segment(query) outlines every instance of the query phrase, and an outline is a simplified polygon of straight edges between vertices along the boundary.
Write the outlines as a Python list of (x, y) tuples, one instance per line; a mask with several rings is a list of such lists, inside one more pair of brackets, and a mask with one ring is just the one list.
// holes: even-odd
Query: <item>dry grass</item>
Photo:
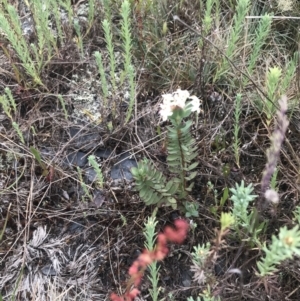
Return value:
[[(136, 116), (125, 126), (124, 90), (111, 97), (118, 105), (118, 117), (113, 120), (108, 108), (101, 110), (103, 121), (99, 124), (92, 123), (87, 116), (71, 114), (80, 106), (74, 96), (85, 92), (100, 96), (101, 92), (96, 65), (92, 55), (95, 50), (106, 51), (100, 26), (101, 16), (95, 19), (93, 28), (85, 38), (86, 57), (82, 59), (70, 31), (66, 32), (68, 42), (60, 50), (59, 56), (53, 58), (41, 75), (47, 89), (27, 86), (17, 81), (11, 64), (1, 51), (0, 89), (10, 86), (19, 110), (14, 118), (23, 132), (26, 144), (21, 144), (5, 113), (0, 112), (0, 229), (7, 223), (0, 246), (0, 286), (3, 300), (107, 300), (112, 291), (121, 293), (125, 286), (128, 268), (143, 248), (144, 240), (142, 233), (143, 223), (153, 210), (139, 200), (131, 182), (110, 179), (110, 173), (120, 154), (129, 152), (137, 159), (148, 157), (164, 170), (167, 156), (164, 151), (165, 125), (159, 121), (157, 112), (161, 94), (179, 87), (190, 89), (204, 101), (204, 111), (193, 131), (198, 147), (198, 174), (192, 196), (200, 204), (199, 217), (193, 220), (198, 225), (182, 246), (170, 246), (171, 254), (161, 265), (160, 285), (166, 300), (186, 300), (188, 296), (196, 296), (206, 288), (192, 282), (190, 253), (194, 245), (214, 240), (220, 212), (229, 210), (231, 203), (226, 203), (225, 208), (220, 208), (219, 201), (225, 187), (231, 187), (242, 179), (254, 184), (255, 192), (259, 195), (261, 175), (266, 161), (265, 154), (274, 124), (267, 125), (265, 119), (255, 104), (264, 91), (266, 69), (277, 64), (283, 69), (298, 47), (297, 22), (287, 19), (274, 19), (268, 42), (262, 50), (251, 81), (243, 90), (243, 104), (240, 122), (241, 156), (239, 169), (236, 165), (232, 146), (234, 99), (242, 86), (245, 63), (251, 50), (247, 43), (258, 20), (245, 19), (246, 32), (237, 48), (233, 64), (225, 77), (214, 81), (215, 71), (224, 57), (220, 51), (224, 50), (234, 11), (234, 6), (222, 0), (220, 15), (214, 15), (213, 28), (205, 37), (211, 42), (198, 43), (201, 26), (199, 1), (181, 1), (181, 6), (170, 0), (161, 5), (158, 18), (144, 7), (134, 6), (133, 31), (135, 46), (135, 63), (137, 70), (137, 101)], [(220, 296), (222, 300), (300, 300), (298, 260), (283, 263), (279, 273), (263, 281), (255, 275), (256, 263), (261, 255), (260, 250), (250, 248), (232, 236), (228, 236), (215, 265), (210, 268), (214, 273), (209, 282), (213, 295)], [(281, 200), (276, 209), (267, 209), (261, 218), (269, 220), (268, 229), (260, 239), (267, 242), (280, 226), (292, 224), (292, 211), (299, 202), (299, 129), (291, 125), (281, 153), (277, 183)], [(86, 184), (92, 198), (84, 197), (77, 170), (65, 163), (66, 156), (81, 149), (87, 156), (100, 148), (112, 150), (101, 162), (106, 181), (100, 202), (96, 184), (90, 182)], [(39, 150), (47, 167), (55, 170), (53, 179), (49, 182), (29, 149), (32, 145)], [(267, 11), (282, 16), (284, 12), (270, 5), (271, 1), (252, 1), (252, 15)], [(166, 208), (160, 208), (158, 213), (159, 229), (172, 222), (179, 213)], [(292, 103), (299, 97), (298, 73), (292, 79), (286, 94)], [(140, 300), (148, 300), (149, 281), (145, 277)], [(57, 94), (63, 95), (70, 119), (65, 119)], [(196, 31), (191, 31), (183, 23), (173, 22), (174, 13)], [(226, 273), (230, 268), (240, 268), (242, 276)], [(293, 124), (297, 124), (298, 105), (291, 116)], [(209, 180), (214, 186), (218, 197), (206, 186)], [(293, 16), (300, 16), (299, 7), (295, 5)], [(118, 23), (117, 9), (113, 6), (112, 13)], [(167, 33), (162, 30), (165, 21), (168, 27)], [(114, 130), (107, 129), (110, 121)]]

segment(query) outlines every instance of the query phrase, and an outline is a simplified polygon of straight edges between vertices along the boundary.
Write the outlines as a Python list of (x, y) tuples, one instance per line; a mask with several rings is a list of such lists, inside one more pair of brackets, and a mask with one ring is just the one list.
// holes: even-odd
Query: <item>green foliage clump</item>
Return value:
[(277, 271), (275, 266), (287, 259), (292, 259), (294, 255), (300, 256), (300, 236), (299, 225), (298, 225), (291, 229), (289, 231), (286, 226), (280, 228), (278, 238), (274, 234), (272, 237), (272, 241), (268, 248), (265, 243), (263, 247), (263, 251), (265, 252), (265, 257), (259, 262), (257, 264), (259, 271), (259, 275), (262, 277), (272, 274)]
[[(258, 235), (262, 233), (266, 226), (266, 222), (257, 223), (257, 211), (255, 208), (249, 209), (250, 203), (254, 201), (257, 196), (252, 194), (253, 190), (252, 183), (245, 187), (244, 181), (242, 181), (240, 185), (236, 183), (236, 188), (230, 188), (232, 195), (230, 199), (233, 201), (233, 205), (232, 214), (235, 221), (234, 226), (235, 229), (238, 234), (240, 239), (244, 239), (247, 237), (248, 241), (250, 238), (250, 243), (254, 242), (256, 244), (260, 246), (261, 245)], [(248, 236), (251, 235), (251, 238)]]
[[(110, 5), (109, 1), (104, 1), (104, 8), (105, 18), (102, 22), (102, 27), (104, 32), (104, 36), (109, 58), (108, 66), (110, 71), (110, 79), (113, 94), (115, 94), (120, 86), (129, 87), (129, 97), (128, 108), (126, 114), (125, 122), (128, 122), (132, 115), (133, 108), (135, 104), (136, 91), (135, 70), (132, 60), (133, 43), (132, 30), (132, 21), (130, 17), (131, 13), (131, 6), (129, 0), (124, 0), (121, 5), (120, 13), (121, 19), (121, 28), (120, 28), (122, 55), (124, 59), (124, 68), (121, 77), (119, 86), (117, 85), (116, 74), (116, 59), (113, 29), (114, 25), (112, 22)], [(96, 61), (101, 79), (101, 83), (104, 100), (104, 108), (110, 108), (113, 118), (116, 118), (117, 114), (115, 100), (112, 100), (108, 107), (108, 99), (109, 95), (108, 86), (108, 81), (106, 78), (106, 67), (99, 50), (94, 53)]]
[(166, 177), (159, 171), (146, 159), (138, 163), (138, 167), (131, 169), (132, 174), (135, 179), (136, 183), (136, 187), (139, 192), (140, 197), (144, 201), (146, 205), (156, 205), (158, 206), (162, 204), (174, 206), (172, 207), (176, 209), (176, 200), (174, 199), (174, 195), (178, 189), (179, 184), (178, 180), (173, 179), (167, 182)]
[(196, 175), (196, 171), (187, 176), (186, 173), (191, 171), (197, 167), (198, 162), (191, 163), (192, 161), (197, 155), (195, 143), (190, 134), (190, 129), (193, 121), (189, 120), (183, 124), (182, 122), (178, 123), (174, 122), (173, 124), (174, 128), (172, 127), (168, 127), (168, 153), (167, 160), (170, 171), (181, 176), (182, 181), (181, 182), (182, 185), (181, 190), (181, 196), (182, 198), (186, 196), (186, 193), (192, 189), (192, 185), (188, 187), (187, 186), (186, 182), (193, 179)]
[(250, 203), (254, 201), (257, 196), (258, 195), (252, 195), (253, 189), (252, 183), (245, 187), (244, 181), (243, 180), (239, 186), (236, 182), (236, 188), (230, 188), (230, 192), (233, 194), (230, 199), (233, 201), (233, 206), (232, 213), (235, 217), (238, 224), (247, 227), (249, 224), (249, 220), (248, 207)]
[(23, 134), (19, 126), (19, 124), (14, 121), (13, 114), (15, 114), (17, 109), (16, 103), (14, 98), (12, 94), (10, 89), (6, 87), (5, 90), (4, 88), (5, 93), (4, 95), (0, 95), (0, 103), (3, 109), (3, 110), (10, 119), (12, 123), (12, 125), (17, 133), (18, 136), (22, 143), (25, 144), (25, 142)]

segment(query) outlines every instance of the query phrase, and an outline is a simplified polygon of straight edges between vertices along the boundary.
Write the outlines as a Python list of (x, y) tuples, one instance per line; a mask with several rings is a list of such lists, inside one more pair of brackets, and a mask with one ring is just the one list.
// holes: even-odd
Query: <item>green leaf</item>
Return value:
[(173, 134), (177, 136), (177, 130), (172, 127), (167, 127), (169, 136), (171, 134)]
[(171, 195), (174, 195), (177, 191), (178, 189), (179, 183), (175, 183), (173, 180), (171, 180), (167, 183), (166, 188)]
[(177, 154), (179, 153), (172, 155), (168, 155), (167, 160), (169, 161), (173, 161), (181, 159), (179, 158), (181, 157)]
[(172, 209), (175, 209), (173, 210), (177, 209), (177, 202), (175, 198), (168, 198), (168, 204), (171, 205)]
[(152, 190), (148, 190), (144, 192), (144, 200), (147, 202), (151, 201), (152, 203), (151, 199), (152, 200), (154, 196), (153, 197), (154, 192)]
[(131, 169), (131, 173), (135, 179), (139, 174), (139, 169), (136, 167), (132, 167)]
[(224, 189), (222, 197), (220, 201), (220, 205), (223, 207), (225, 203), (229, 196), (229, 191), (228, 187), (224, 187), (226, 188)]
[(176, 204), (177, 202), (175, 198), (171, 197), (172, 198), (168, 198), (168, 202), (172, 204)]
[[(195, 150), (195, 153), (192, 153), (191, 155), (188, 156), (188, 158), (190, 162), (192, 160), (197, 157), (198, 154), (196, 153), (196, 150)], [(193, 151), (194, 152), (194, 151)]]
[(177, 155), (175, 156), (179, 157), (178, 150), (179, 152), (179, 148), (177, 147), (173, 149), (169, 147), (168, 150), (168, 155)]
[(143, 188), (145, 189), (140, 189), (139, 193), (140, 197), (140, 198), (144, 199), (146, 197), (148, 190), (149, 189)]
[(31, 153), (32, 153), (39, 164), (43, 170), (43, 176), (47, 176), (49, 172), (48, 171), (46, 166), (42, 160), (40, 154), (40, 152), (36, 149), (34, 147), (30, 147), (30, 149)]
[(185, 107), (184, 114), (183, 113), (183, 118), (189, 117), (191, 113), (191, 108)]
[(43, 166), (43, 162), (42, 162), (40, 154), (38, 150), (33, 147), (30, 147), (30, 150), (32, 154), (33, 154), (35, 158), (41, 166), (42, 164)]
[(200, 162), (195, 162), (193, 163), (188, 167), (185, 168), (185, 171), (190, 171), (197, 167), (199, 163)]
[(189, 181), (196, 177), (198, 172), (196, 171), (193, 172), (187, 177), (184, 178)]
[(191, 192), (194, 185), (194, 182), (193, 182), (189, 185), (190, 186), (185, 189), (185, 190), (189, 192)]

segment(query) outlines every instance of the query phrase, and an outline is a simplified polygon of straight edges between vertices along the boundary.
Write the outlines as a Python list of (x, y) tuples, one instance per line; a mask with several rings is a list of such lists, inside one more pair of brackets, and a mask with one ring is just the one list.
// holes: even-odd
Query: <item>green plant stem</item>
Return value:
[[(151, 218), (150, 216), (145, 224), (144, 235), (146, 239), (145, 246), (147, 250), (151, 251), (155, 250), (157, 233), (155, 232), (155, 228), (157, 224), (156, 215), (157, 211), (157, 207), (153, 212)], [(150, 274), (148, 277), (151, 283), (151, 287), (149, 290), (151, 296), (153, 301), (158, 301), (159, 294), (160, 290), (158, 285), (159, 277), (159, 268), (156, 261), (155, 261), (148, 266)]]
[(133, 108), (136, 102), (136, 94), (135, 89), (136, 91), (135, 74), (134, 68), (131, 64), (129, 67), (128, 73), (129, 71), (128, 77), (129, 81), (130, 93), (129, 105), (127, 111), (126, 117), (126, 121), (125, 122), (127, 123), (131, 117)]
[(116, 64), (115, 59), (114, 49), (113, 42), (113, 38), (111, 30), (111, 23), (108, 21), (110, 20), (105, 19), (102, 23), (102, 27), (103, 27), (106, 45), (106, 47), (108, 51), (109, 56), (110, 74), (113, 91), (115, 92), (117, 88), (116, 86), (115, 73)]
[(2, 240), (3, 236), (6, 229), (7, 224), (9, 216), (10, 209), (12, 202), (11, 204), (10, 202), (8, 207), (6, 216), (3, 227), (0, 233), (0, 243)]
[[(107, 83), (106, 78), (104, 67), (102, 59), (102, 56), (99, 51), (96, 51), (94, 54), (98, 68), (101, 80), (101, 84), (104, 100), (103, 99), (104, 107), (107, 107), (108, 103), (107, 104), (108, 92), (108, 87)], [(114, 110), (112, 110), (112, 113), (114, 117)]]
[(184, 163), (185, 165), (185, 158), (184, 153), (182, 147), (181, 140), (180, 142), (181, 133), (180, 129), (177, 128), (178, 143), (180, 151), (181, 162), (181, 166), (180, 170), (181, 170), (180, 174), (182, 189), (183, 193), (186, 189), (186, 173)]
[(124, 64), (124, 72), (127, 77), (129, 73), (129, 68), (131, 64), (131, 60), (132, 42), (131, 33), (130, 22), (131, 24), (130, 17), (130, 5), (129, 1), (125, 0), (124, 0), (121, 6), (121, 13), (122, 19), (121, 26), (122, 44), (123, 48)]
[(238, 135), (239, 133), (240, 128), (239, 124), (241, 112), (241, 102), (242, 96), (241, 94), (237, 94), (235, 101), (234, 121), (234, 145), (233, 143), (235, 157), (236, 163), (239, 168), (240, 166), (240, 159), (239, 152), (240, 140)]

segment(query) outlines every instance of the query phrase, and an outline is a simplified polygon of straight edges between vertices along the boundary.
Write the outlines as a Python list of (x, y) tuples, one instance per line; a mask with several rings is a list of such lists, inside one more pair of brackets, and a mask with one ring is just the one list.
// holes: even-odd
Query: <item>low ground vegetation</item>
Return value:
[(208, 0), (174, 1), (89, 0), (85, 1), (13, 1), (1, 0), (0, 5), (1, 50), (0, 97), (0, 280), (0, 300), (195, 300), (299, 300), (300, 211), (299, 196), (300, 163), (299, 154), (300, 109), (299, 104), (299, 29), (300, 7), (297, 1)]

